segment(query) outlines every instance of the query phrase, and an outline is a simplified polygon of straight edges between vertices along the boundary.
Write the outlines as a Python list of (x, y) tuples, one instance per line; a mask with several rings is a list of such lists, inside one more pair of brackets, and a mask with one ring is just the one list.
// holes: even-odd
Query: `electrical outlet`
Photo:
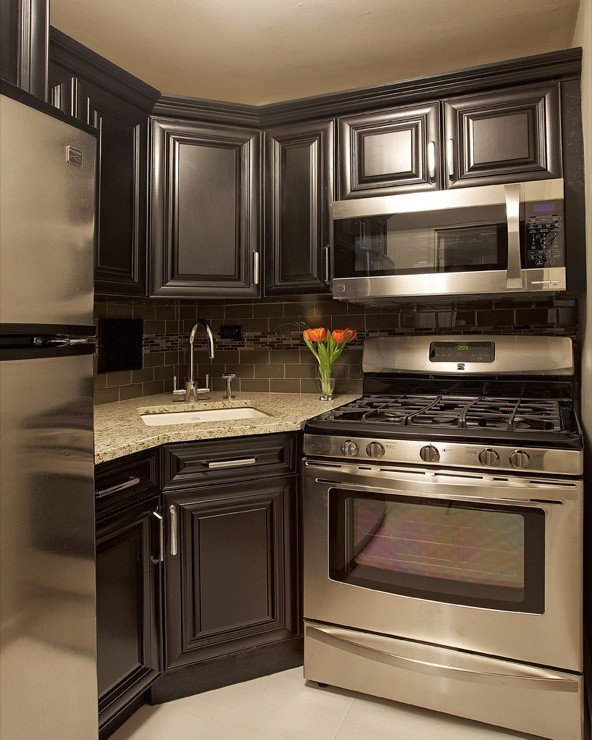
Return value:
[(219, 332), (220, 339), (227, 339), (242, 340), (242, 325), (221, 325)]

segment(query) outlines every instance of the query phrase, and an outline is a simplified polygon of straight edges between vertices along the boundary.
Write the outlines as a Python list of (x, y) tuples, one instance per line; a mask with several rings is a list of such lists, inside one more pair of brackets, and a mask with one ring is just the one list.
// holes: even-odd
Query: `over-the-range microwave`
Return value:
[(334, 298), (362, 303), (383, 302), (416, 297), (471, 296), (561, 291), (566, 289), (564, 207), (564, 179), (552, 179), (507, 184), (338, 201), (332, 204), (333, 234), (333, 276), (332, 289)]

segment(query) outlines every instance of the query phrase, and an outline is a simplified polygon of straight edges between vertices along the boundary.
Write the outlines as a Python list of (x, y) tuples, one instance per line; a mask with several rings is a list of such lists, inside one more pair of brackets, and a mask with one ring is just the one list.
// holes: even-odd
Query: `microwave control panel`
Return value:
[(563, 206), (563, 201), (545, 201), (539, 202), (526, 203), (524, 224), (525, 230), (525, 245), (526, 267), (531, 268), (561, 267), (565, 265), (565, 252)]

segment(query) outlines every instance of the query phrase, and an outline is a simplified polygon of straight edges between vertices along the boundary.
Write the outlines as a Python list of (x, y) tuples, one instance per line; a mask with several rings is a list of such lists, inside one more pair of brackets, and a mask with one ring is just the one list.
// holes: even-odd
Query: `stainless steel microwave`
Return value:
[(333, 276), (332, 289), (334, 298), (362, 303), (371, 303), (425, 296), (430, 297), (560, 291), (566, 288), (563, 178), (510, 184), (346, 200), (333, 203)]

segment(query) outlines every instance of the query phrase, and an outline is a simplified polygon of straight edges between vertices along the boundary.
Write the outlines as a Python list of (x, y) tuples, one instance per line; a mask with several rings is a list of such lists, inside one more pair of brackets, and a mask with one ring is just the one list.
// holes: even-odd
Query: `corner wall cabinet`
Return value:
[(157, 117), (151, 118), (151, 176), (150, 229), (152, 296), (225, 298), (234, 297), (255, 297), (260, 295), (259, 195), (260, 181), (260, 134), (258, 130)]

